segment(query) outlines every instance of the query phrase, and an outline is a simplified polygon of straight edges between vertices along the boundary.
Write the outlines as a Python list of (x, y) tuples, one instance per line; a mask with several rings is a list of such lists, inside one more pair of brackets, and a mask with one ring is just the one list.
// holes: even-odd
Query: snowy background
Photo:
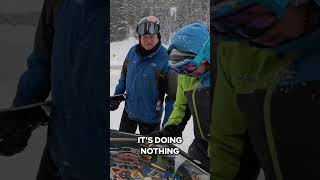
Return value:
[(178, 29), (187, 24), (195, 22), (199, 22), (209, 24), (210, 18), (209, 11), (210, 7), (209, 4), (209, 0), (141, 0), (111, 0), (110, 2), (111, 12), (110, 10), (111, 17), (110, 22), (111, 34), (110, 36), (111, 42), (116, 41), (121, 41), (126, 39), (135, 35), (136, 24), (137, 24), (139, 20), (146, 16), (154, 15), (160, 19), (162, 40), (166, 44), (167, 44), (172, 34)]

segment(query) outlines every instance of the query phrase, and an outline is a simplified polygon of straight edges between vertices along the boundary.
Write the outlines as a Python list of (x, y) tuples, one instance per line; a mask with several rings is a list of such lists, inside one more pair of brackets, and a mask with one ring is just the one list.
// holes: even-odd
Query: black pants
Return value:
[(136, 131), (138, 124), (139, 126), (139, 130), (141, 135), (147, 135), (154, 131), (159, 130), (160, 130), (160, 122), (155, 124), (150, 124), (136, 121), (132, 120), (129, 118), (127, 113), (124, 109), (121, 120), (120, 125), (119, 131), (130, 133), (134, 134)]
[(191, 158), (197, 162), (200, 162), (196, 164), (206, 171), (209, 172), (210, 163), (210, 159), (209, 159), (207, 151), (208, 149), (208, 143), (205, 141), (199, 138), (195, 138), (197, 139), (194, 139), (188, 150), (188, 154), (190, 158)]
[(36, 179), (37, 180), (80, 180), (76, 178), (67, 177), (63, 177), (59, 175), (59, 171), (58, 168), (53, 161), (48, 149), (47, 145), (46, 145), (43, 152), (41, 160), (40, 165)]
[(36, 179), (37, 180), (62, 180), (58, 173), (58, 169), (56, 165), (54, 163), (49, 152), (47, 145), (46, 145), (43, 152), (41, 160), (40, 165)]

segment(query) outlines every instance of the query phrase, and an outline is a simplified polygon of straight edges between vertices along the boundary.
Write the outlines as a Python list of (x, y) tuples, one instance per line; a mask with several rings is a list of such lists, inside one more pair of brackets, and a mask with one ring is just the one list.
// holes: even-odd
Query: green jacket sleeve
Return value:
[(223, 47), (218, 47), (217, 64), (217, 79), (215, 83), (214, 95), (212, 109), (211, 136), (209, 142), (210, 163), (211, 179), (218, 180), (230, 180), (235, 178), (239, 170), (240, 164), (240, 160), (242, 155), (246, 130), (246, 126), (244, 118), (240, 111), (238, 109), (236, 103), (236, 94), (228, 73), (228, 66), (233, 63), (228, 61), (234, 58), (228, 56), (230, 54), (225, 53)]
[(173, 110), (166, 125), (178, 125), (182, 123), (182, 121), (186, 119), (185, 115), (186, 116), (187, 114), (189, 116), (188, 119), (190, 118), (190, 114), (185, 112), (188, 111), (187, 98), (184, 93), (183, 85), (181, 84), (185, 81), (182, 80), (182, 76), (179, 75), (178, 80), (177, 90), (176, 95), (176, 100), (174, 104)]

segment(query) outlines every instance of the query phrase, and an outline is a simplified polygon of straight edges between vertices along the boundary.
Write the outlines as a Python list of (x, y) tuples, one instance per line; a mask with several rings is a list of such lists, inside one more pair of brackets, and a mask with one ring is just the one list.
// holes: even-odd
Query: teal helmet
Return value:
[(210, 64), (210, 36), (209, 27), (205, 24), (198, 23), (194, 23), (185, 26), (178, 30), (172, 38), (170, 44), (168, 48), (168, 54), (170, 55), (170, 59), (168, 63), (170, 67), (178, 73), (187, 74), (193, 74), (193, 76), (199, 76), (199, 74), (195, 74), (195, 71), (201, 64), (206, 62)]
[[(180, 50), (178, 51), (186, 52), (201, 56), (200, 60), (204, 59), (210, 63), (210, 36), (209, 27), (205, 24), (197, 23), (193, 23), (188, 25), (187, 25), (178, 30), (173, 37), (172, 36), (171, 42), (168, 48), (168, 54), (170, 54), (173, 49)], [(198, 65), (200, 62), (199, 60)]]

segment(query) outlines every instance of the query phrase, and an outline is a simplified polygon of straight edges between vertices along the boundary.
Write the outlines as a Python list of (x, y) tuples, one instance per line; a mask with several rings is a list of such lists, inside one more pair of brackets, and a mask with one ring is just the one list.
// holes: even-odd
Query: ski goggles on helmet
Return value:
[[(258, 3), (246, 3), (233, 7), (221, 7), (220, 11), (217, 12), (217, 16), (214, 17), (212, 25), (214, 34), (221, 34), (227, 37), (234, 38), (238, 38), (248, 40), (252, 40), (256, 38), (264, 33), (272, 27), (273, 27), (276, 22), (278, 18), (274, 14), (274, 13), (266, 9)], [(227, 12), (232, 10), (233, 8), (232, 12)]]
[(138, 25), (136, 30), (138, 35), (142, 35), (149, 34), (151, 35), (159, 33), (160, 29), (160, 26), (158, 24), (154, 23), (146, 22), (148, 23), (143, 23)]
[(203, 61), (210, 61), (204, 59), (206, 56), (210, 51), (210, 36), (206, 41), (201, 49), (197, 55), (196, 54), (183, 52), (175, 49), (172, 50), (170, 54), (169, 66), (175, 71), (178, 73), (185, 74), (191, 74), (195, 76), (197, 76), (197, 74), (194, 74), (194, 71), (200, 66)]
[(169, 65), (172, 69), (178, 73), (186, 74), (190, 74), (196, 70), (198, 68), (192, 63), (193, 59), (190, 57), (186, 58), (182, 60), (184, 61), (176, 63), (175, 62), (171, 60), (169, 61)]

